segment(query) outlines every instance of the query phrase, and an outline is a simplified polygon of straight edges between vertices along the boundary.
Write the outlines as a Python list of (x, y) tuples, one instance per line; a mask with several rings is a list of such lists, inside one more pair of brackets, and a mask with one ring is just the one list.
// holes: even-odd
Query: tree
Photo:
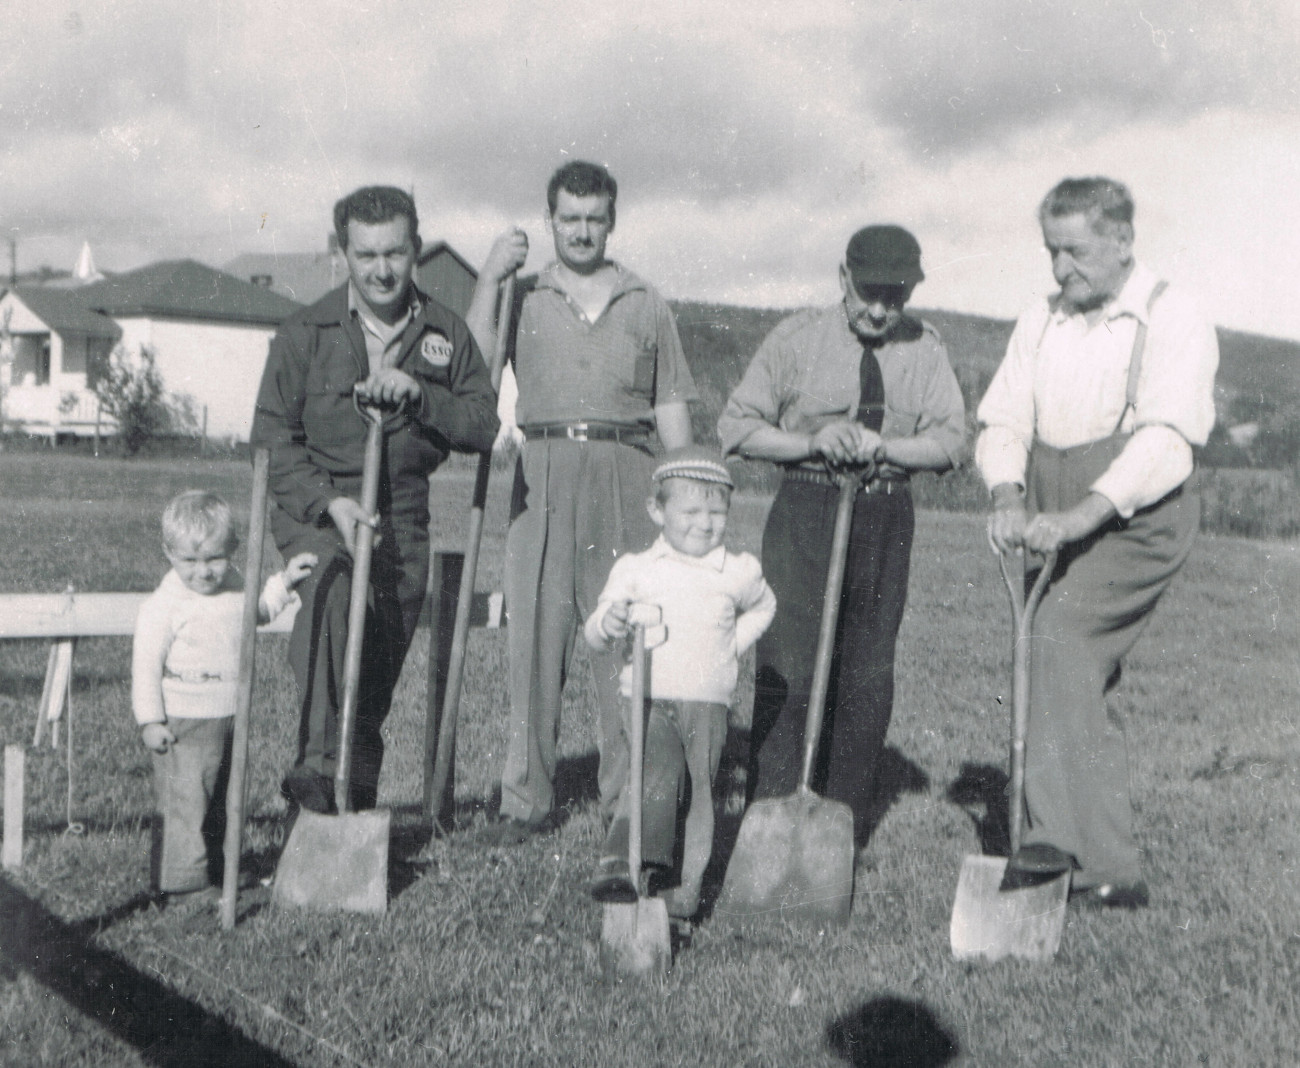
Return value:
[(142, 345), (134, 356), (119, 344), (111, 354), (107, 367), (98, 378), (94, 388), (103, 410), (116, 421), (121, 442), (126, 455), (134, 455), (144, 443), (172, 428), (173, 420), (161, 377), (157, 371), (154, 353), (150, 346)]

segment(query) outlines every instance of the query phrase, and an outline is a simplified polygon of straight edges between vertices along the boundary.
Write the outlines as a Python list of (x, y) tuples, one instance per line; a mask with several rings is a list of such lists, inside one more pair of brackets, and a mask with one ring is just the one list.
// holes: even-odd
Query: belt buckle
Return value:
[(588, 441), (587, 432), (588, 429), (586, 424), (572, 424), (565, 427), (566, 436), (571, 440), (575, 441), (584, 442)]

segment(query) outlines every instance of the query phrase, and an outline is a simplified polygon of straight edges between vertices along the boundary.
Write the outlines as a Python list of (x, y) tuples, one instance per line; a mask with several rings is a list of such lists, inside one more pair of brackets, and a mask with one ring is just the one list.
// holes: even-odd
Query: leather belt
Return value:
[[(838, 489), (839, 483), (838, 478), (826, 471), (791, 465), (783, 467), (783, 479), (793, 481), (811, 483)], [(879, 477), (858, 484), (858, 493), (891, 495), (895, 492), (901, 492), (910, 480), (906, 477), (885, 479)]]
[(649, 432), (646, 428), (603, 423), (584, 423), (534, 425), (521, 428), (526, 440), (570, 440), (580, 442), (598, 442), (609, 441), (636, 446), (643, 446), (649, 441)]

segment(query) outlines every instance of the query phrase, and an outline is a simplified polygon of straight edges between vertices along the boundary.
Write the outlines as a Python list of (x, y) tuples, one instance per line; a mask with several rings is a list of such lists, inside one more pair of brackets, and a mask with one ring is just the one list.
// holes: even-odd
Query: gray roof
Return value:
[[(343, 254), (323, 251), (312, 253), (244, 253), (226, 263), (223, 270), (246, 282), (258, 277), (270, 278), (270, 285), (262, 288), (305, 304), (311, 304), (347, 280), (348, 272)], [(447, 255), (459, 264), (471, 279), (477, 279), (477, 270), (447, 242), (439, 240), (423, 245), (417, 262), (422, 265), (441, 255)]]
[(31, 312), (59, 335), (76, 334), (117, 340), (123, 331), (111, 318), (88, 307), (78, 291), (51, 287), (18, 285), (11, 290)]
[(76, 289), (63, 291), (86, 306), (116, 318), (140, 316), (200, 319), (254, 324), (277, 325), (300, 307), (298, 302), (224, 272), (188, 259), (157, 263)]

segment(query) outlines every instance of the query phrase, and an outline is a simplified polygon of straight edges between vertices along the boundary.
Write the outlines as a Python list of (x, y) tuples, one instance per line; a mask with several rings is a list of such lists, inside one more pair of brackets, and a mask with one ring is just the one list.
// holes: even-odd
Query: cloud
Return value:
[(1293, 55), (1300, 42), (1300, 20), (1293, 6), (1233, 0), (1145, 0), (1141, 3), (1066, 5), (1043, 0), (971, 0), (936, 12), (932, 5), (894, 4), (870, 21), (857, 39), (860, 51), (875, 60), (860, 67), (859, 93), (864, 106), (907, 135), (911, 150), (918, 155), (950, 155), (1007, 139), (1017, 132), (1068, 120), (1080, 134), (1095, 134), (1114, 124), (1149, 118), (1186, 119), (1218, 105), (1296, 111), (1298, 83)]

